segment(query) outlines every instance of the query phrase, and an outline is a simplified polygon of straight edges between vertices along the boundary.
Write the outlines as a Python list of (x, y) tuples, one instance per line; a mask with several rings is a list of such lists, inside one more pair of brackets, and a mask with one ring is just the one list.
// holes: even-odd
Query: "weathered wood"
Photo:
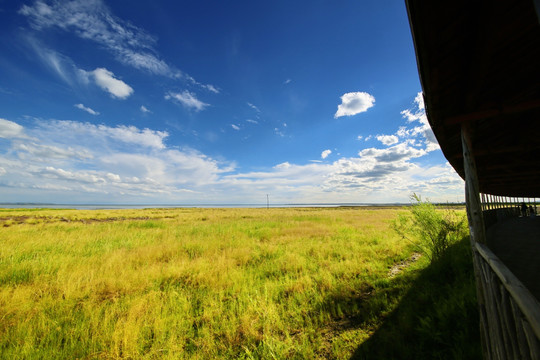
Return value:
[(502, 284), (500, 284), (501, 298), (501, 308), (503, 317), (505, 324), (505, 329), (509, 338), (509, 343), (511, 347), (511, 355), (513, 359), (520, 359), (519, 346), (519, 342), (517, 338), (516, 330), (515, 326), (516, 322), (513, 312), (510, 306), (510, 299), (506, 290)]
[(528, 342), (530, 353), (531, 359), (535, 359), (536, 360), (540, 359), (540, 346), (538, 342), (538, 338), (535, 335), (530, 323), (525, 320), (523, 320), (523, 328)]
[(536, 299), (514, 274), (511, 273), (508, 269), (493, 252), (483, 244), (476, 243), (475, 246), (479, 253), (490, 267), (497, 275), (501, 282), (512, 297), (529, 323), (538, 340), (540, 337), (540, 305)]
[(530, 360), (530, 352), (526, 336), (523, 328), (522, 321), (523, 315), (514, 300), (510, 296), (510, 305), (515, 321), (515, 327), (518, 344), (518, 348), (520, 353), (520, 359), (526, 360)]
[(479, 196), (480, 191), (479, 190), (478, 180), (475, 161), (471, 151), (472, 145), (470, 130), (469, 126), (463, 123), (461, 133), (464, 160), (465, 182), (467, 199), (467, 209), (471, 222), (470, 226), (471, 234), (471, 241), (485, 244), (486, 242), (485, 230)]

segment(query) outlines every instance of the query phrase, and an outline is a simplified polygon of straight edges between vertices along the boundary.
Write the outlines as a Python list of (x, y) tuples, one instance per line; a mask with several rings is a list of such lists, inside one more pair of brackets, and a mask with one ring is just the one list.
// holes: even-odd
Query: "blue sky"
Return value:
[(265, 203), (267, 193), (273, 203), (408, 202), (412, 191), (438, 202), (463, 200), (463, 182), (447, 164), (427, 124), (404, 1), (180, 1), (34, 0), (22, 1), (0, 0), (0, 200), (6, 202), (215, 204), (230, 203)]

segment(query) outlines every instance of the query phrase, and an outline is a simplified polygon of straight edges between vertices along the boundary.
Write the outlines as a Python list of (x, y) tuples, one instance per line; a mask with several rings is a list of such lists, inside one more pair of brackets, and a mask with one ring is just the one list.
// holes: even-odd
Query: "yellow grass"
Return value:
[(301, 209), (166, 209), (87, 211), (67, 210), (0, 210), (0, 353), (3, 358), (195, 358), (348, 358), (354, 350), (376, 327), (379, 318), (392, 308), (382, 296), (380, 306), (371, 302), (368, 310), (363, 304), (378, 291), (389, 286), (388, 272), (392, 265), (409, 257), (412, 250), (390, 228), (400, 209), (305, 208)]

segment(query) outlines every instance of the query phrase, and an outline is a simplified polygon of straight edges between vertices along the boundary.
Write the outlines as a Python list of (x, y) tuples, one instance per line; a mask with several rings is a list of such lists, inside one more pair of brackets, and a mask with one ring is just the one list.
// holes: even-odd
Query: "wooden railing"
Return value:
[(484, 357), (488, 359), (529, 359), (533, 360), (540, 359), (540, 305), (536, 299), (522, 283), (508, 269), (488, 247), (480, 243), (474, 243), (473, 250), (479, 300)]

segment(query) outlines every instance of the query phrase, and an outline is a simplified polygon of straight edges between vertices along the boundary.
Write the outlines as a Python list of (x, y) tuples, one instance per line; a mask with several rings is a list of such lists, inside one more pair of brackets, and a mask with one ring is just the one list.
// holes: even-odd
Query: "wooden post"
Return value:
[(475, 161), (472, 151), (472, 145), (470, 129), (465, 122), (461, 129), (461, 133), (463, 152), (465, 176), (466, 195), (467, 205), (467, 211), (469, 215), (470, 223), (469, 225), (470, 229), (471, 241), (486, 244), (485, 228), (484, 223), (479, 195), (479, 186)]

